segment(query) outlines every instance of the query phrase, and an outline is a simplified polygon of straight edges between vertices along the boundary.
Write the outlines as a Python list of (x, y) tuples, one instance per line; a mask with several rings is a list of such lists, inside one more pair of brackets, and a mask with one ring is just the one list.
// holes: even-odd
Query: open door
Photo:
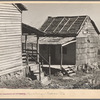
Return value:
[(53, 45), (51, 45), (50, 48), (51, 60), (51, 64), (54, 65), (55, 65), (55, 46)]

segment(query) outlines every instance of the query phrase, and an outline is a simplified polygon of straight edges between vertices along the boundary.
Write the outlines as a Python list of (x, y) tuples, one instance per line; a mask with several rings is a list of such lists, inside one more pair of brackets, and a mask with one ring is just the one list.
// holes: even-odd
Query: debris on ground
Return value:
[(90, 71), (87, 73), (82, 71), (78, 71), (74, 72), (77, 74), (73, 76), (62, 75), (60, 71), (57, 75), (51, 75), (50, 79), (51, 79), (49, 84), (45, 85), (41, 84), (42, 83), (37, 80), (31, 80), (33, 79), (26, 77), (18, 78), (16, 77), (15, 79), (15, 77), (11, 79), (7, 80), (5, 80), (2, 82), (0, 82), (0, 88), (5, 88), (18, 89), (22, 89), (20, 88), (25, 89), (100, 89), (100, 70), (94, 70), (96, 71), (92, 70), (94, 71)]

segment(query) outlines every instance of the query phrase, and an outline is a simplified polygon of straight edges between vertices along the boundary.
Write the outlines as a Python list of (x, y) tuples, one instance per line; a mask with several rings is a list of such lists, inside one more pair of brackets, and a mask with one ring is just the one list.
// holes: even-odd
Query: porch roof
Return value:
[(63, 45), (69, 42), (76, 40), (75, 37), (64, 37), (66, 38), (62, 37), (40, 37), (39, 42), (39, 44), (46, 44), (50, 45), (48, 44), (53, 45), (62, 44)]
[(44, 36), (44, 32), (41, 31), (33, 27), (26, 24), (22, 23), (22, 35), (33, 35)]

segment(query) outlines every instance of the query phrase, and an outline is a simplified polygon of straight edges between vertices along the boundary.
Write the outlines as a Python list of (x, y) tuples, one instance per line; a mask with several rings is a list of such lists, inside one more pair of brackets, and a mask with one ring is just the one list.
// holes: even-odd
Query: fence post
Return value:
[(41, 83), (41, 66), (39, 62), (39, 80)]
[(61, 50), (61, 53), (60, 64), (61, 62), (60, 67), (62, 70), (63, 58), (63, 49), (62, 45), (60, 46)]
[(49, 76), (51, 79), (51, 67), (50, 69), (51, 62), (51, 58), (50, 49), (50, 45), (49, 48)]

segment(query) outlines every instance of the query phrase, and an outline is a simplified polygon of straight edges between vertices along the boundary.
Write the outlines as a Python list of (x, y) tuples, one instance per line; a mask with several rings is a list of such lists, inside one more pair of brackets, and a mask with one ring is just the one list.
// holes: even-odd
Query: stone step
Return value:
[(44, 85), (47, 85), (51, 83), (51, 80), (48, 79), (48, 77), (43, 77), (45, 78), (41, 79), (41, 83)]
[[(41, 80), (45, 77), (43, 71), (41, 74)], [(39, 73), (35, 73), (34, 76), (35, 74), (38, 78), (39, 80)]]

